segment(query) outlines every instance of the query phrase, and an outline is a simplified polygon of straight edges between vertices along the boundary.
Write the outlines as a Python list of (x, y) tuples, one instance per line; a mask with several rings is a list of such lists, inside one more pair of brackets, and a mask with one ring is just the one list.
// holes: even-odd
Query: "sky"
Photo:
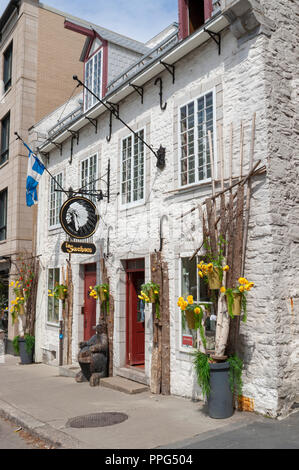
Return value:
[[(42, 3), (96, 24), (139, 41), (146, 42), (157, 34), (173, 22), (177, 22), (178, 0), (83, 0), (46, 0), (40, 3)], [(0, 17), (10, 1), (8, 0), (0, 0)]]

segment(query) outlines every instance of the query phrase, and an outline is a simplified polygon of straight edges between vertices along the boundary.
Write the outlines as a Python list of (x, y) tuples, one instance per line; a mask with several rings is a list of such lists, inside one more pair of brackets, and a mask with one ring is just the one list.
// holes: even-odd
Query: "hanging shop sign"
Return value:
[(97, 229), (99, 221), (99, 216), (96, 207), (92, 201), (83, 197), (74, 197), (67, 200), (63, 205), (60, 211), (60, 222), (63, 229), (70, 237), (77, 239), (86, 239), (91, 237)]
[(96, 252), (96, 247), (94, 244), (90, 243), (69, 242), (68, 242), (67, 241), (62, 244), (61, 248), (64, 253), (73, 254), (95, 254)]

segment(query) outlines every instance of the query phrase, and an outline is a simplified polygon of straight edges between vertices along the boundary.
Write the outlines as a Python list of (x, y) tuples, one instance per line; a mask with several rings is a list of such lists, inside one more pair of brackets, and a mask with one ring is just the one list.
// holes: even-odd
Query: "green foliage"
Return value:
[(160, 320), (160, 286), (157, 284), (151, 281), (149, 281), (141, 286), (141, 296), (145, 302), (150, 303), (151, 303), (150, 298), (153, 297), (155, 306), (156, 313), (156, 317)]
[[(35, 344), (35, 337), (27, 334), (24, 336), (25, 340), (25, 346), (27, 354), (31, 354)], [(13, 345), (13, 347), (17, 355), (21, 354), (20, 353), (19, 346), (19, 340), (20, 336), (19, 335), (14, 338), (12, 343)]]
[(12, 342), (15, 353), (18, 355), (20, 354), (19, 348), (19, 344), (18, 339), (19, 341), (19, 336), (18, 336), (14, 337), (14, 338)]
[(194, 364), (198, 383), (201, 388), (204, 397), (208, 398), (210, 393), (210, 368), (208, 356), (198, 350), (193, 354), (194, 358), (193, 362)]
[(237, 355), (234, 355), (230, 357), (229, 356), (228, 361), (230, 365), (229, 374), (229, 378), (230, 386), (232, 393), (237, 392), (238, 396), (242, 396), (242, 388), (243, 384), (242, 380), (243, 362)]

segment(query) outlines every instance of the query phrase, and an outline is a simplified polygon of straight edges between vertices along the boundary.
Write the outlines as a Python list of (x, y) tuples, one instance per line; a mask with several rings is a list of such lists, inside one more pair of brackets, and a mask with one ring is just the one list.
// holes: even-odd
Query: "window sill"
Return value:
[(59, 323), (56, 323), (46, 322), (46, 327), (59, 328)]
[(210, 186), (212, 182), (211, 178), (209, 178), (198, 183), (194, 183), (189, 185), (178, 187), (178, 188), (174, 190), (168, 191), (162, 194), (170, 194), (172, 193), (173, 195), (183, 193), (181, 192), (193, 191), (202, 187), (206, 187)]
[(12, 85), (10, 85), (8, 89), (5, 91), (0, 99), (0, 101), (1, 103), (4, 99), (5, 101), (6, 96), (8, 95), (12, 88)]
[(146, 202), (143, 198), (142, 200), (134, 202), (135, 203), (130, 203), (122, 205), (121, 204), (120, 211), (126, 211), (128, 210), (137, 208), (142, 206), (146, 204)]
[(2, 168), (6, 166), (7, 164), (8, 166), (9, 161), (9, 157), (7, 160), (0, 165), (0, 170), (1, 172)]

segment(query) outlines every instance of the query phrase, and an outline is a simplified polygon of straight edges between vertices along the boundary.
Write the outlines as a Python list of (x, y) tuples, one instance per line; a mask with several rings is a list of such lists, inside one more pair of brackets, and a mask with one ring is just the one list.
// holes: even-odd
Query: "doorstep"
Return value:
[(148, 386), (133, 381), (119, 376), (116, 376), (112, 377), (104, 378), (100, 379), (100, 386), (106, 387), (112, 389), (129, 394), (135, 394), (139, 393), (146, 392), (149, 390)]
[(137, 369), (133, 367), (127, 366), (129, 367), (124, 367), (116, 368), (114, 372), (116, 376), (124, 377), (125, 378), (141, 384), (148, 385), (149, 385), (149, 383), (148, 379), (145, 374), (144, 370)]
[(80, 372), (81, 369), (79, 365), (73, 364), (71, 365), (67, 365), (59, 366), (59, 376), (75, 378), (78, 372)]

